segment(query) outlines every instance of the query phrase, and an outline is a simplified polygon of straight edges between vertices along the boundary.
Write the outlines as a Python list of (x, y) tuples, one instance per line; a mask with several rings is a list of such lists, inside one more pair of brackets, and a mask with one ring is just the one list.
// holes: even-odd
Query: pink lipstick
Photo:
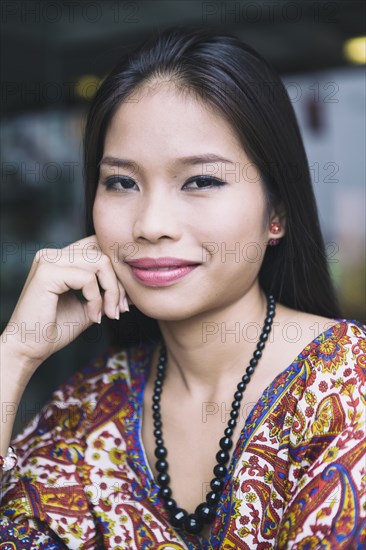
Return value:
[(162, 258), (143, 258), (126, 262), (130, 267), (132, 272), (136, 279), (148, 286), (167, 286), (191, 273), (200, 263), (182, 259), (169, 257), (164, 257)]

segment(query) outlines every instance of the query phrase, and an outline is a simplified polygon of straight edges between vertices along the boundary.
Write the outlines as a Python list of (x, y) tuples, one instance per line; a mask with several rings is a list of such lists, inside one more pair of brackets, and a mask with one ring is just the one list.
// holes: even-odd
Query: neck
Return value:
[(231, 381), (237, 381), (250, 359), (257, 344), (265, 316), (267, 303), (266, 296), (256, 284), (239, 300), (222, 308), (209, 311), (182, 321), (159, 321), (160, 328), (167, 348), (167, 384), (173, 384), (190, 395), (198, 397), (220, 395), (222, 387), (232, 387)]

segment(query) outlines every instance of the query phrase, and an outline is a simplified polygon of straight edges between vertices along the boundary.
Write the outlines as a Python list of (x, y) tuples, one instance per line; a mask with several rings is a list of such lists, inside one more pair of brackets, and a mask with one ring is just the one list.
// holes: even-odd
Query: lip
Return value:
[[(130, 266), (132, 273), (136, 279), (148, 286), (158, 287), (167, 286), (183, 278), (197, 268), (199, 264), (191, 261), (177, 258), (166, 257), (164, 258), (143, 258), (126, 262)], [(165, 270), (159, 270), (159, 268), (170, 268)]]
[(199, 262), (196, 262), (189, 260), (177, 258), (169, 257), (151, 258), (147, 257), (128, 261), (124, 261), (132, 267), (135, 267), (143, 269), (149, 269), (167, 267), (174, 267), (189, 266), (198, 265)]

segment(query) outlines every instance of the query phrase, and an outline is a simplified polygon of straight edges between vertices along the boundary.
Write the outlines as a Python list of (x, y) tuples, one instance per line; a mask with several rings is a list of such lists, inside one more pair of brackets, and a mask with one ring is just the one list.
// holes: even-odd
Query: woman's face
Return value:
[[(228, 123), (219, 115), (193, 98), (178, 93), (174, 87), (166, 85), (136, 93), (131, 101), (121, 104), (114, 116), (106, 134), (103, 158), (100, 165), (100, 177), (93, 210), (93, 217), (97, 238), (103, 252), (109, 256), (117, 276), (133, 303), (144, 313), (159, 320), (179, 320), (231, 304), (245, 295), (256, 280), (270, 234), (268, 228), (272, 213), (267, 211), (264, 191), (257, 171), (246, 155)], [(186, 261), (192, 267), (169, 268), (159, 269), (159, 259), (167, 257)], [(143, 258), (158, 259), (158, 266), (149, 263), (133, 267), (129, 263)]]

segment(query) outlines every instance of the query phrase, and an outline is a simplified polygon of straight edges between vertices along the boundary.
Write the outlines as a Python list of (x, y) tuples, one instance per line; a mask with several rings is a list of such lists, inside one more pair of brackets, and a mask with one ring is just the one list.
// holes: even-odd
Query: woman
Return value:
[[(39, 251), (2, 341), (3, 385), (7, 399), (17, 404), (32, 373), (51, 355), (103, 316), (113, 320), (122, 314), (120, 324), (135, 326), (136, 342), (110, 353), (76, 374), (56, 391), (44, 409), (12, 443), (5, 463), (0, 534), (7, 548), (85, 548), (193, 548), (361, 548), (362, 538), (363, 414), (361, 383), (364, 379), (365, 327), (358, 322), (341, 319), (328, 272), (306, 157), (293, 110), (279, 77), (257, 53), (236, 38), (208, 32), (170, 29), (125, 57), (104, 81), (91, 106), (85, 131), (85, 164), (88, 212), (88, 237), (61, 250), (59, 262), (48, 262), (49, 250)], [(13, 329), (22, 322), (48, 328), (34, 342)], [(13, 422), (7, 421), (2, 434), (1, 455), (7, 452)], [(79, 300), (69, 289), (81, 290), (85, 300)]]

